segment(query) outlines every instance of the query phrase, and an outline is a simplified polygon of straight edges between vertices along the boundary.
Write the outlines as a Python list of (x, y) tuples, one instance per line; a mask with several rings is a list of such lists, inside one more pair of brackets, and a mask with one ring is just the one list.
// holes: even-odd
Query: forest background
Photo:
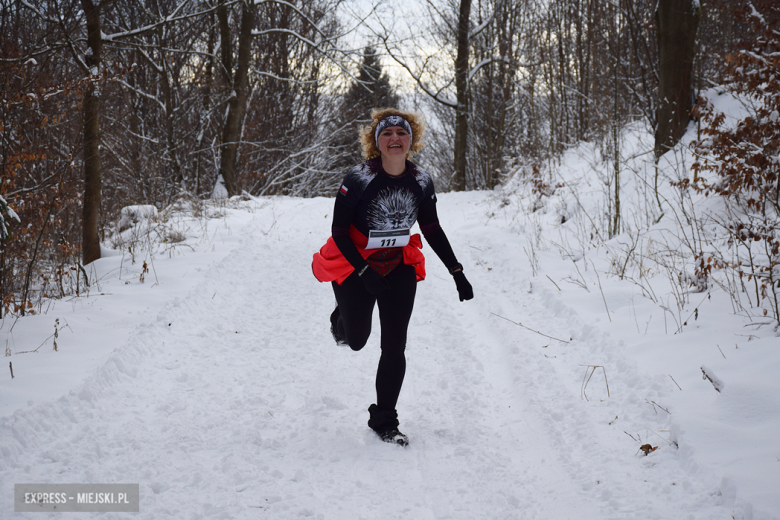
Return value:
[[(375, 106), (395, 106), (422, 112), (428, 120), (427, 147), (418, 159), (434, 176), (438, 190), (489, 190), (520, 177), (542, 195), (555, 191), (555, 161), (583, 140), (594, 143), (614, 169), (603, 181), (608, 204), (589, 232), (595, 244), (625, 230), (620, 200), (621, 148), (621, 128), (638, 124), (656, 135), (652, 153), (657, 161), (675, 147), (691, 121), (699, 128), (693, 147), (699, 160), (680, 179), (654, 178), (657, 207), (648, 209), (644, 221), (651, 226), (677, 205), (685, 215), (686, 192), (704, 192), (728, 201), (732, 209), (722, 223), (737, 243), (759, 243), (761, 252), (745, 266), (698, 254), (695, 284), (702, 285), (713, 269), (729, 269), (754, 283), (779, 323), (780, 253), (778, 249), (778, 110), (780, 106), (779, 10), (772, 1), (714, 0), (427, 0), (412, 4), (337, 0), (0, 0), (0, 162), (0, 314), (35, 313), (45, 299), (78, 294), (90, 284), (84, 266), (101, 256), (101, 243), (128, 223), (124, 207), (144, 205), (160, 210), (182, 202), (234, 196), (332, 196), (347, 168), (360, 160), (357, 130)], [(700, 93), (715, 86), (753, 101), (751, 116), (728, 130)], [(659, 182), (673, 184), (680, 192), (679, 202), (658, 197)]]

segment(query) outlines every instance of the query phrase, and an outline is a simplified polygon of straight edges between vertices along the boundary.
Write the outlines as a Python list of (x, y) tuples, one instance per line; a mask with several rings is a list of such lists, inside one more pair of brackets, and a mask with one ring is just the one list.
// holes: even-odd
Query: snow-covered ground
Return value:
[[(564, 188), (536, 212), (528, 213), (528, 193), (509, 185), (501, 191), (440, 194), (439, 217), (475, 290), (475, 300), (459, 303), (453, 280), (427, 246), (428, 278), (420, 283), (407, 346), (408, 371), (398, 406), (402, 429), (412, 440), (407, 449), (381, 443), (366, 426), (379, 350), (377, 329), (361, 353), (335, 346), (327, 327), (334, 300), (330, 285), (317, 283), (310, 271), (311, 256), (329, 236), (333, 200), (271, 197), (213, 207), (211, 216), (169, 215), (166, 226), (178, 229), (185, 241), (159, 243), (150, 257), (140, 240), (133, 251), (95, 261), (91, 276), (100, 282), (82, 297), (52, 303), (46, 313), (3, 323), (0, 334), (7, 356), (0, 382), (0, 518), (46, 518), (46, 513), (13, 513), (13, 483), (140, 483), (140, 518), (317, 519), (779, 519), (780, 512), (780, 342), (771, 326), (743, 327), (748, 321), (734, 313), (728, 297), (717, 289), (683, 295), (658, 265), (629, 266), (643, 278), (618, 277), (628, 233), (595, 247), (575, 241), (578, 210)], [(587, 206), (588, 147), (583, 147), (557, 170), (567, 185), (579, 184), (580, 205)], [(668, 218), (646, 231), (641, 248), (669, 244)], [(130, 514), (50, 513), (54, 518), (125, 518)], [(702, 375), (702, 367), (722, 385), (719, 393)], [(640, 446), (659, 447), (646, 456)]]

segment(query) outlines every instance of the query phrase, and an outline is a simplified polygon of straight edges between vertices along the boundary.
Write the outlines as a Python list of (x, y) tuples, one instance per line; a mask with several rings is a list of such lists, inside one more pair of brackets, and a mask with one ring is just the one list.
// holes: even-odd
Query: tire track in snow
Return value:
[[(449, 480), (474, 495), (474, 510), (481, 510), (490, 518), (591, 518), (595, 510), (586, 498), (577, 499), (568, 475), (551, 463), (557, 457), (534, 415), (529, 415), (525, 395), (517, 389), (517, 378), (526, 377), (523, 371), (515, 371), (504, 355), (506, 349), (518, 350), (494, 333), (495, 326), (486, 308), (492, 308), (494, 288), (487, 284), (470, 261), (465, 272), (475, 287), (476, 300), (459, 303), (452, 279), (434, 256), (428, 264), (429, 279), (418, 288), (418, 305), (409, 338), (423, 337), (410, 340), (410, 365), (427, 372), (414, 378), (415, 404), (428, 411), (439, 408), (441, 413), (425, 418), (430, 425), (423, 435), (426, 469), (435, 476), (430, 480), (447, 482), (447, 478), (434, 469), (448, 464), (436, 459), (444, 453), (453, 457), (448, 469), (463, 467)], [(470, 257), (462, 229), (449, 234), (462, 261)], [(429, 358), (423, 361), (415, 359), (418, 346)], [(444, 419), (444, 425), (436, 426), (436, 419)], [(556, 500), (560, 495), (567, 496), (567, 501)]]

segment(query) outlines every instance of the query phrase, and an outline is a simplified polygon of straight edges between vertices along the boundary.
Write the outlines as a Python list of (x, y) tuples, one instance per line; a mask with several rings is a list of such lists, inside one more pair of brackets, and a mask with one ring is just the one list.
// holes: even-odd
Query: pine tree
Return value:
[(357, 80), (353, 82), (340, 102), (340, 108), (336, 123), (338, 135), (335, 140), (338, 149), (343, 151), (334, 165), (335, 169), (344, 171), (363, 160), (359, 140), (359, 127), (370, 122), (370, 111), (374, 108), (397, 108), (400, 100), (390, 84), (388, 75), (383, 72), (379, 57), (372, 46), (368, 46), (364, 49), (363, 58)]

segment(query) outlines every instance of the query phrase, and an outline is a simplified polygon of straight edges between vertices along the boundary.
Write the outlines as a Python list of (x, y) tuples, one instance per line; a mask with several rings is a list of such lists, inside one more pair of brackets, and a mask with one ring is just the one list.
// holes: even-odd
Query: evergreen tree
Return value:
[(362, 161), (361, 148), (359, 141), (359, 127), (370, 122), (370, 111), (374, 108), (398, 107), (400, 99), (391, 86), (387, 74), (383, 73), (380, 59), (375, 50), (372, 46), (367, 46), (364, 51), (359, 74), (340, 101), (340, 108), (336, 121), (337, 135), (334, 141), (338, 149), (342, 151), (333, 167), (341, 172)]

